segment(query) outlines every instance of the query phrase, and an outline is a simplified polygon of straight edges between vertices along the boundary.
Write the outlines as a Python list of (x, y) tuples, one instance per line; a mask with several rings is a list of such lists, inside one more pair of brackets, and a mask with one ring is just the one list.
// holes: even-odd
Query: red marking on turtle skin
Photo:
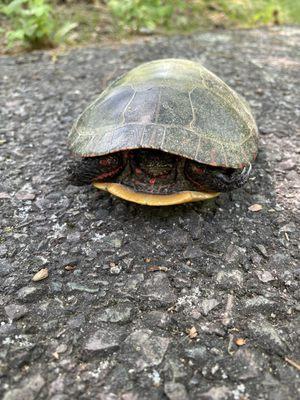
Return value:
[(108, 159), (103, 159), (99, 161), (99, 164), (103, 166), (107, 166), (110, 165), (110, 160)]
[(114, 170), (107, 172), (103, 173), (95, 178), (93, 181), (97, 181), (103, 179), (113, 176), (123, 169), (123, 165), (120, 166)]
[(200, 167), (193, 166), (194, 171), (199, 174), (203, 174), (204, 173), (204, 169)]
[(135, 172), (137, 175), (141, 175), (142, 174), (142, 170), (139, 168), (135, 168)]
[(206, 189), (206, 187), (202, 185), (198, 182), (193, 179), (188, 173), (187, 175), (188, 179), (199, 189), (202, 191), (208, 191), (208, 189)]

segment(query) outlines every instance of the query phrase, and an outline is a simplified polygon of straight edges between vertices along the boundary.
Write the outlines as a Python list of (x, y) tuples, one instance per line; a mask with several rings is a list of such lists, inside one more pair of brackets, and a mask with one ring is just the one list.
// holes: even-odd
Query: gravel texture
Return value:
[[(0, 326), (0, 396), (5, 400), (52, 399), (137, 400), (141, 399), (284, 400), (299, 398), (299, 329), (300, 271), (297, 259), (299, 206), (297, 164), (299, 157), (299, 54), (300, 30), (291, 26), (266, 30), (205, 33), (173, 38), (152, 38), (114, 47), (77, 49), (56, 58), (45, 52), (0, 58), (1, 78), (1, 105), (0, 149), (1, 155)], [(246, 187), (208, 202), (161, 208), (149, 208), (128, 203), (92, 188), (68, 186), (65, 180), (65, 162), (69, 155), (66, 144), (66, 136), (74, 119), (112, 79), (142, 62), (162, 57), (184, 57), (200, 61), (249, 100), (257, 120), (261, 136), (259, 154), (252, 178)], [(34, 283), (32, 276), (46, 267), (50, 275)]]

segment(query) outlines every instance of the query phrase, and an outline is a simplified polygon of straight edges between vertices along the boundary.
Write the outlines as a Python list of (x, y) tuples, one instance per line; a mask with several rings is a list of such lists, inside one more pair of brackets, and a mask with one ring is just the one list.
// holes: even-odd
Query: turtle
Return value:
[(197, 61), (172, 58), (155, 60), (141, 64), (121, 76), (109, 85), (83, 112), (75, 122), (69, 135), (69, 146), (74, 158), (68, 167), (68, 181), (74, 185), (92, 184), (96, 188), (107, 191), (123, 199), (140, 204), (156, 206), (178, 204), (210, 199), (217, 196), (221, 193), (242, 187), (249, 179), (252, 163), (256, 157), (258, 149), (258, 130), (249, 106), (245, 99), (230, 88), (227, 84)]

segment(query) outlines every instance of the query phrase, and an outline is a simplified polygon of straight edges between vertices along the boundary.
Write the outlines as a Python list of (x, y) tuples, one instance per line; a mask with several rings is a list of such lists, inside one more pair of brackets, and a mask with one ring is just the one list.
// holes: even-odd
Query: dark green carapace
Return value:
[[(184, 187), (183, 180), (187, 178), (192, 182), (197, 181), (197, 171), (212, 172), (212, 176), (216, 176), (214, 169), (203, 168), (204, 165), (230, 171), (231, 184), (234, 177), (239, 175), (244, 167), (248, 167), (256, 157), (257, 151), (258, 131), (249, 107), (245, 100), (220, 79), (197, 62), (180, 59), (162, 59), (143, 64), (135, 68), (112, 83), (80, 116), (74, 125), (69, 137), (71, 151), (76, 155), (84, 158), (103, 157), (113, 154), (144, 149), (150, 150), (149, 157), (151, 156), (151, 149), (176, 156), (195, 163), (195, 167), (184, 167), (186, 172), (178, 186), (178, 193)], [(209, 185), (209, 177), (206, 176), (204, 189), (218, 190), (218, 184)], [(90, 176), (89, 164), (85, 163), (84, 173)], [(145, 180), (145, 194), (152, 191), (146, 189), (149, 181)], [(119, 176), (118, 180), (111, 179), (114, 182), (125, 183)], [(95, 180), (102, 169), (95, 170)], [(246, 182), (243, 172), (243, 180), (237, 178), (239, 183)], [(77, 177), (81, 172), (81, 167), (77, 167)], [(158, 156), (158, 162), (166, 162)], [(105, 182), (109, 181), (110, 176), (106, 176)], [(174, 196), (174, 184), (171, 192)], [(203, 166), (198, 168), (198, 163)]]

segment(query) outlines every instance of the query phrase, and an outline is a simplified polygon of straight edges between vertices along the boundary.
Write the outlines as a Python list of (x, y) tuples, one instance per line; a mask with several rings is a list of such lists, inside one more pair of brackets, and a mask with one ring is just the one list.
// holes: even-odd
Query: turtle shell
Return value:
[(245, 100), (220, 79), (197, 62), (181, 59), (163, 59), (145, 63), (131, 70), (112, 83), (80, 116), (71, 130), (69, 138), (72, 152), (83, 157), (98, 156), (126, 149), (153, 148), (188, 158), (209, 165), (238, 168), (248, 164), (256, 157), (258, 133), (257, 128), (249, 107)]

